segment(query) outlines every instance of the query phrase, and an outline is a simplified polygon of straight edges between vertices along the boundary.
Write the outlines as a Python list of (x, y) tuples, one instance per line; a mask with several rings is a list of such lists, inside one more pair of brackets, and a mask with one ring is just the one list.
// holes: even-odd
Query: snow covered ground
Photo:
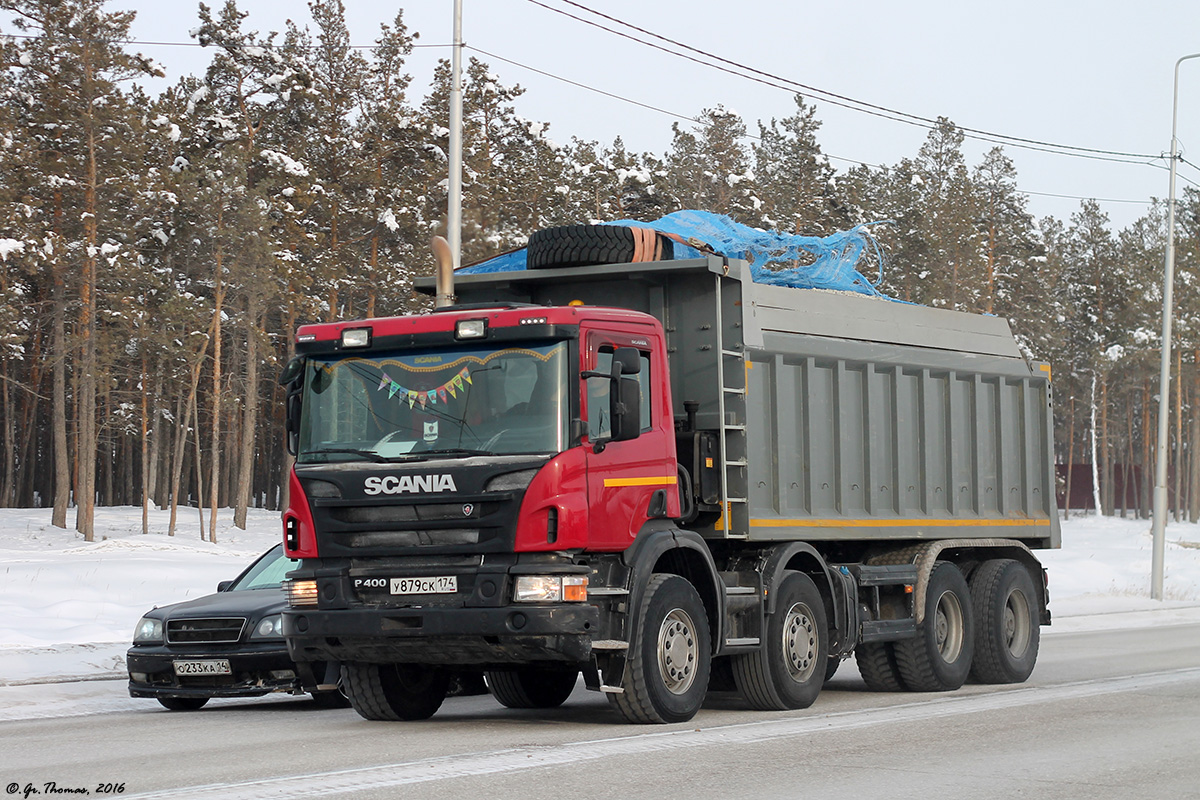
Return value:
[[(280, 540), (278, 513), (251, 510), (247, 531), (234, 528), (230, 509), (218, 514), (217, 544), (200, 541), (200, 521), (195, 509), (181, 509), (175, 537), (167, 537), (168, 512), (151, 511), (148, 534), (143, 534), (140, 508), (101, 508), (96, 511), (96, 542), (86, 544), (76, 531), (53, 528), (49, 509), (0, 509), (0, 687), (124, 678), (124, 657), (138, 619), (149, 608), (213, 593), (218, 582), (235, 577), (254, 557)], [(1075, 516), (1063, 523), (1063, 549), (1039, 553), (1049, 570), (1054, 624), (1044, 635), (1077, 630), (1200, 620), (1200, 525), (1170, 524), (1167, 528), (1165, 602), (1150, 601), (1151, 540), (1148, 521)]]

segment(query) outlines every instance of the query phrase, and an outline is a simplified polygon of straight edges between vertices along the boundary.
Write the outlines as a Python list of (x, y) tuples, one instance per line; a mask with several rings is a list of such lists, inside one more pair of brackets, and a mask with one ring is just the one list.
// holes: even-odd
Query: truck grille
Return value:
[(239, 641), (246, 617), (232, 618), (192, 619), (168, 620), (166, 637), (169, 644), (205, 643), (234, 643)]

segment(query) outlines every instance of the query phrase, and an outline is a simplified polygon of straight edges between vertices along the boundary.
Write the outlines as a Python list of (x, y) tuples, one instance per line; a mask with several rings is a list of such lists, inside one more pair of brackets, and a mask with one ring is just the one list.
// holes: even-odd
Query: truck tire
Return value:
[(711, 666), (711, 647), (709, 626), (705, 608), (695, 588), (685, 578), (670, 574), (653, 574), (647, 586), (638, 611), (637, 641), (631, 642), (622, 683), (623, 693), (608, 694), (610, 700), (631, 723), (671, 723), (688, 721), (699, 711), (706, 695)]
[[(606, 225), (570, 225), (549, 228), (537, 231), (530, 236), (527, 248), (527, 265), (529, 269), (583, 266), (633, 262), (638, 254), (638, 238), (649, 234), (635, 234), (634, 229), (628, 226)], [(673, 256), (673, 245), (671, 239), (654, 233), (655, 253), (639, 260), (670, 260)]]
[(164, 707), (173, 711), (193, 711), (198, 710), (208, 703), (209, 698), (205, 697), (158, 697), (158, 702)]
[(862, 678), (870, 690), (881, 692), (892, 692), (905, 691), (907, 688), (904, 683), (897, 665), (893, 645), (889, 642), (860, 643), (855, 649), (855, 660)]
[(975, 651), (971, 674), (977, 681), (987, 684), (1022, 683), (1029, 677), (1035, 666), (1040, 640), (1039, 604), (1032, 576), (1024, 565), (1013, 559), (987, 560), (975, 570), (969, 582), (975, 617)]
[(896, 661), (905, 686), (911, 691), (949, 691), (961, 688), (970, 672), (974, 647), (974, 620), (969, 589), (960, 570), (950, 562), (937, 562), (931, 574), (925, 599), (925, 615), (915, 638), (899, 641), (894, 644)]
[(429, 718), (437, 711), (447, 694), (450, 676), (446, 671), (431, 666), (411, 664), (375, 664), (350, 662), (342, 665), (342, 684), (353, 708), (363, 717), (370, 720), (420, 720)]
[(533, 708), (546, 709), (560, 707), (574, 690), (579, 672), (575, 668), (551, 670), (521, 669), (510, 671), (485, 671), (487, 683), (495, 699), (506, 707), (516, 709), (528, 709)]
[(736, 684), (750, 706), (758, 710), (783, 710), (807, 708), (815, 701), (823, 685), (828, 665), (828, 631), (823, 599), (809, 576), (798, 572), (787, 572), (776, 589), (775, 611), (766, 619), (766, 636), (759, 650), (733, 657), (732, 664)]

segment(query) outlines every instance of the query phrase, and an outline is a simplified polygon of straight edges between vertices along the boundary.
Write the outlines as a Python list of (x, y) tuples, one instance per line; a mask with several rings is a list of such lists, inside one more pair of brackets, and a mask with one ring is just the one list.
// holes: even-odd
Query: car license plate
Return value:
[(422, 594), (440, 594), (457, 592), (457, 576), (436, 576), (432, 577), (391, 578), (390, 591), (392, 595)]
[(190, 660), (186, 661), (178, 660), (173, 662), (175, 673), (178, 676), (211, 675), (228, 675), (232, 673), (229, 660)]

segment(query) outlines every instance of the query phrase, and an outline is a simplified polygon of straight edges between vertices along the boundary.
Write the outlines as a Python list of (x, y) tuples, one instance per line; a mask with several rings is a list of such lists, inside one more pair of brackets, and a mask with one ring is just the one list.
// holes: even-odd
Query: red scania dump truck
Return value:
[(634, 723), (681, 722), (695, 716), (711, 686), (736, 689), (752, 709), (807, 708), (840, 661), (853, 654), (866, 683), (875, 690), (953, 691), (970, 676), (987, 683), (1023, 682), (1035, 667), (1040, 627), (1050, 621), (1045, 573), (1032, 550), (1060, 545), (1054, 486), (1049, 368), (1022, 357), (1004, 320), (837, 293), (755, 284), (745, 262), (710, 256), (698, 259), (546, 268), (456, 277), (457, 304), (422, 315), (301, 326), (295, 337), (297, 357), (286, 370), (288, 444), (296, 459), (284, 521), (286, 550), (302, 564), (290, 577), (283, 627), (292, 655), (301, 665), (323, 665), (316, 682), (341, 685), (359, 714), (370, 719), (422, 719), (436, 713), (456, 672), (483, 673), (494, 696), (508, 707), (549, 708), (563, 703), (581, 678)]

